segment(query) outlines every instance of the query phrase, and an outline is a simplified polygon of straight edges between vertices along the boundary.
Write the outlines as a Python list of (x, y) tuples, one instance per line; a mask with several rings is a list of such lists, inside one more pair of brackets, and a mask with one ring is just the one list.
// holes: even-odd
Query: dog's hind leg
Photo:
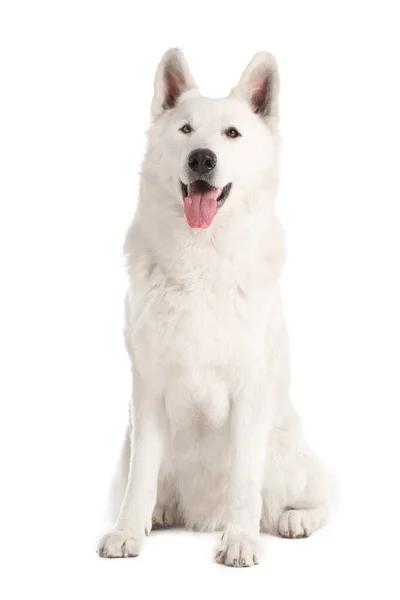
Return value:
[[(299, 455), (297, 461), (300, 475), (296, 477), (296, 470), (287, 483), (286, 505), (280, 516), (277, 526), (278, 534), (283, 537), (290, 538), (298, 538), (307, 537), (325, 524), (328, 518), (332, 487), (330, 479), (324, 468), (314, 456), (308, 453)], [(296, 460), (293, 467), (296, 468)]]
[(296, 509), (286, 509), (281, 516), (278, 526), (279, 535), (282, 537), (291, 538), (297, 538), (308, 537), (315, 531), (325, 524), (328, 514), (327, 505), (323, 504), (317, 507), (306, 509), (294, 508)]
[(323, 466), (309, 450), (301, 440), (286, 446), (278, 441), (275, 447), (278, 451), (272, 455), (269, 465), (269, 473), (263, 493), (263, 514), (261, 524), (261, 529), (270, 533), (288, 538), (294, 538), (307, 537), (326, 523), (333, 496), (333, 486), (331, 478)]
[(174, 475), (169, 470), (166, 466), (163, 466), (160, 472), (157, 495), (157, 502), (153, 512), (152, 521), (152, 529), (159, 529), (182, 524), (178, 514), (178, 497), (176, 484)]

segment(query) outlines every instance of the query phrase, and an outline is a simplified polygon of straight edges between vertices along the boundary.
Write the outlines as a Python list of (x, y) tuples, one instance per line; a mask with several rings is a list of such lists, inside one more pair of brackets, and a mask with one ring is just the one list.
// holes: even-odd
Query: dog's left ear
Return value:
[(154, 94), (151, 109), (153, 121), (165, 111), (174, 107), (181, 95), (185, 92), (193, 89), (197, 89), (197, 86), (181, 49), (177, 48), (171, 48), (163, 56), (156, 72), (154, 86)]
[(260, 50), (253, 58), (243, 73), (237, 86), (232, 91), (231, 95), (241, 98), (248, 102), (254, 112), (269, 124), (272, 128), (276, 128), (278, 124), (279, 114), (279, 77), (277, 64), (276, 60), (272, 54)]

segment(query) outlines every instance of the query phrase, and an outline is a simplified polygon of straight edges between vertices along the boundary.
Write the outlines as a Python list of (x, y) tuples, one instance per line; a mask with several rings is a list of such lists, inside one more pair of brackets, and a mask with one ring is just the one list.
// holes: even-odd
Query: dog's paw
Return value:
[(176, 509), (166, 506), (157, 505), (153, 511), (152, 520), (152, 529), (157, 529), (162, 528), (171, 527), (175, 524), (176, 520)]
[(224, 534), (215, 558), (218, 563), (233, 567), (247, 567), (257, 565), (258, 561), (259, 548), (257, 542), (248, 538), (232, 536), (228, 534)]
[(98, 555), (105, 558), (117, 558), (134, 557), (138, 555), (140, 550), (140, 541), (134, 537), (129, 531), (113, 530), (103, 536), (98, 545)]
[(309, 537), (315, 528), (312, 510), (304, 510), (294, 509), (292, 510), (286, 510), (282, 515), (279, 522), (279, 533), (282, 537), (289, 538), (302, 538)]

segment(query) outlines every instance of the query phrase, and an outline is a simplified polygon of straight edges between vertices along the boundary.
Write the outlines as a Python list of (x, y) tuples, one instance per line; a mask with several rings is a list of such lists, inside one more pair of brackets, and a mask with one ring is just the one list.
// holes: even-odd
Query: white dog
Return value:
[(98, 553), (104, 557), (138, 556), (145, 535), (155, 526), (183, 525), (201, 530), (224, 530), (216, 560), (224, 564), (239, 567), (257, 564), (260, 530), (293, 538), (308, 536), (326, 521), (331, 487), (326, 473), (302, 440), (299, 422), (288, 398), (288, 351), (278, 283), (284, 256), (283, 233), (274, 213), (274, 200), (277, 192), (279, 155), (278, 112), (279, 79), (275, 58), (262, 51), (255, 56), (228, 98), (210, 99), (201, 96), (180, 49), (171, 49), (165, 54), (157, 70), (147, 153), (143, 164), (138, 208), (125, 242), (130, 285), (126, 300), (126, 344), (132, 364), (133, 382), (132, 422), (128, 429), (126, 455), (129, 462), (125, 494), (115, 528), (101, 539)]

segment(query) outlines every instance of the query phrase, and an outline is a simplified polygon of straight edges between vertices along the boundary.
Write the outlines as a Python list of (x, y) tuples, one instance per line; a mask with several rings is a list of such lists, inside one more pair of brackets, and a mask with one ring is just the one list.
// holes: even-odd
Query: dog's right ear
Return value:
[(181, 48), (171, 48), (164, 54), (156, 72), (154, 86), (154, 94), (151, 109), (153, 121), (165, 111), (173, 108), (176, 104), (180, 96), (185, 92), (194, 89), (198, 88), (191, 73)]

